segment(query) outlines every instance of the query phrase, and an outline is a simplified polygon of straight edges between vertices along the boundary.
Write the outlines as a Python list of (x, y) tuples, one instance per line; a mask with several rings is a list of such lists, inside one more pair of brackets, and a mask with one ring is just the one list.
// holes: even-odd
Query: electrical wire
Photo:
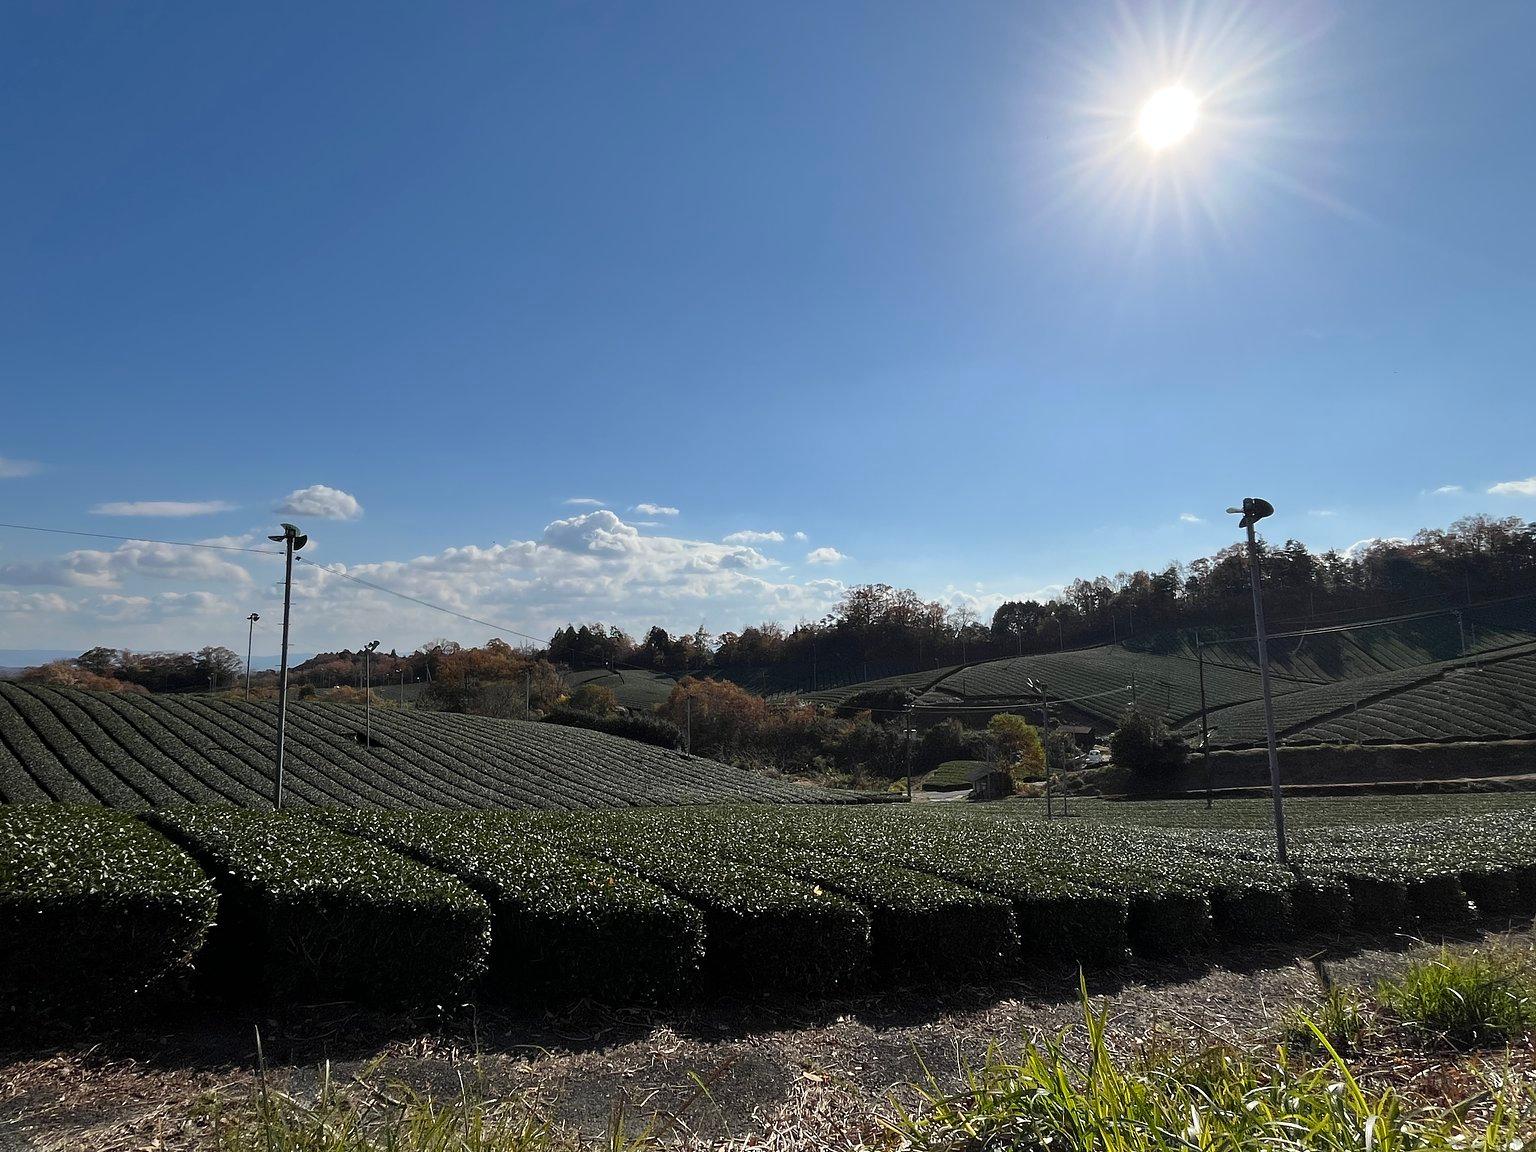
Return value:
[(542, 645), (548, 643), (547, 638), (537, 637), (514, 628), (468, 615), (457, 611), (327, 566), (320, 564), (301, 556), (295, 555), (297, 561), (333, 576), (348, 580), (368, 588), (487, 628), (493, 631), (507, 633)]
[(126, 536), (74, 530), (69, 530), (0, 522), (0, 527), (42, 533), (84, 537), (132, 543), (147, 543), (179, 547), (280, 556), (284, 554), (281, 550), (199, 542), (175, 541), (139, 536)]

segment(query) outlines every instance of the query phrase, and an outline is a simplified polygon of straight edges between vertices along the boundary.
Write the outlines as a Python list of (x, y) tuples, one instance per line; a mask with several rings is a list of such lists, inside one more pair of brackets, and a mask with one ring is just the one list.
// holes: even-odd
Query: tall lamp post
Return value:
[(365, 747), (371, 749), (371, 655), (380, 646), (380, 641), (376, 639), (369, 642), (364, 648), (365, 658)]
[(274, 788), (274, 808), (281, 810), (283, 801), (285, 758), (285, 740), (292, 575), (294, 553), (307, 545), (308, 537), (291, 524), (282, 523), (283, 535), (269, 536), (271, 541), (285, 544), (285, 565), (284, 598), (280, 666), (280, 685), (277, 760)]
[(259, 614), (254, 612), (248, 615), (248, 644), (247, 659), (245, 669), (245, 682), (244, 695), (245, 701), (249, 702), (249, 696), (251, 676), (251, 665), (254, 624), (259, 621)]
[(1227, 508), (1228, 514), (1241, 514), (1240, 526), (1246, 530), (1265, 722), (1278, 862), (1284, 866), (1287, 861), (1287, 844), (1270, 681), (1270, 675), (1261, 589), (1261, 580), (1255, 523), (1275, 513), (1269, 501), (1257, 498), (1244, 498), (1241, 508)]

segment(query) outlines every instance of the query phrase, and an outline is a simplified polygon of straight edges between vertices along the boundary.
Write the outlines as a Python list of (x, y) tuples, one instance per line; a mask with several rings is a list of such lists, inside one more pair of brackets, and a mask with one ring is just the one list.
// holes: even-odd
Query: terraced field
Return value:
[[(1133, 702), (1178, 724), (1199, 711), (1200, 698), (1197, 662), (1180, 657), (1134, 652), (1118, 645), (1060, 653), (1035, 655), (967, 666), (934, 683), (917, 701), (917, 709), (933, 718), (968, 709), (1016, 706), (1039, 700), (1034, 684), (1042, 685), (1049, 699), (1073, 701), (1074, 710), (1112, 726)], [(1210, 707), (1254, 699), (1260, 695), (1258, 672), (1209, 664), (1206, 669), (1206, 692)], [(1296, 691), (1303, 683), (1276, 677), (1275, 692)]]
[(840, 706), (853, 696), (867, 692), (895, 691), (905, 689), (923, 692), (960, 670), (960, 666), (951, 666), (932, 670), (925, 670), (860, 682), (855, 684), (803, 694), (801, 698), (811, 702), (833, 706)]
[[(1536, 644), (1529, 644), (1294, 691), (1274, 700), (1277, 734), (1284, 744), (1416, 743), (1536, 738)], [(1212, 747), (1250, 747), (1265, 741), (1262, 704), (1250, 702), (1213, 711), (1208, 722), (1217, 728)]]
[(666, 701), (677, 682), (676, 678), (664, 673), (640, 669), (590, 669), (565, 673), (563, 678), (572, 691), (586, 684), (596, 684), (612, 691), (620, 707), (649, 713), (658, 705)]
[[(473, 808), (570, 810), (731, 802), (814, 803), (852, 799), (853, 795), (783, 784), (710, 760), (589, 731), (547, 724), (379, 708), (372, 710), (372, 747), (364, 747), (364, 709), (358, 704), (294, 704), (288, 718), (287, 802), (301, 806), (358, 806), (393, 809)], [(270, 807), (276, 743), (276, 705), (201, 697), (116, 695), (4, 683), (0, 684), (0, 803), (59, 801), (132, 809), (191, 803), (221, 803), (244, 807)]]

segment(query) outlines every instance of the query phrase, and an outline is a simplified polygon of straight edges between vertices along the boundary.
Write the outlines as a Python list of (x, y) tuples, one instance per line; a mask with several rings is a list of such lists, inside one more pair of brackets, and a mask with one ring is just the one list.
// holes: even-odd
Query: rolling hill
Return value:
[[(596, 809), (735, 802), (812, 803), (857, 800), (856, 796), (782, 783), (702, 758), (580, 729), (540, 723), (381, 708), (372, 711), (372, 746), (365, 747), (364, 708), (347, 704), (292, 704), (288, 716), (287, 804), (422, 809)], [(0, 803), (75, 802), (130, 809), (210, 802), (249, 807), (270, 807), (276, 738), (276, 705), (196, 696), (135, 696), (0, 683)]]
[[(1277, 736), (1285, 744), (1445, 743), (1482, 740), (1536, 738), (1536, 642), (1312, 687), (1274, 699)], [(1265, 743), (1262, 703), (1248, 702), (1212, 711), (1208, 722), (1218, 730), (1211, 738), (1211, 747), (1249, 747)], [(1184, 734), (1194, 738), (1199, 730), (1192, 724)]]

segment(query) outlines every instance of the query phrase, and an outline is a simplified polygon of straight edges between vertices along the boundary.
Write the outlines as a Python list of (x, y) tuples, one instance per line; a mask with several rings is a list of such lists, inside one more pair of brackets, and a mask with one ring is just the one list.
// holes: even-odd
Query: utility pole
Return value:
[(691, 724), (692, 696), (690, 693), (685, 699), (685, 751), (691, 754)]
[(1463, 621), (1463, 614), (1460, 608), (1453, 610), (1458, 628), (1458, 632), (1460, 644), (1460, 655), (1465, 656), (1467, 648), (1465, 631)]
[(531, 719), (531, 668), (525, 670), (525, 719)]
[(904, 748), (906, 780), (906, 793), (908, 802), (912, 802), (912, 771), (911, 767), (912, 743), (911, 713), (909, 708), (904, 714), (903, 744)]
[(1195, 635), (1197, 651), (1198, 674), (1201, 705), (1201, 742), (1202, 758), (1206, 772), (1206, 807), (1208, 811), (1212, 806), (1213, 779), (1208, 747), (1207, 706), (1203, 652), (1203, 646), (1197, 629)]
[(248, 617), (248, 647), (245, 671), (245, 684), (244, 695), (245, 701), (249, 703), (249, 698), (251, 675), (251, 666), (254, 624), (259, 620), (259, 614), (252, 612)]
[(399, 669), (400, 682), (399, 705), (403, 710), (405, 700), (405, 678), (406, 666), (402, 665)]
[(1264, 712), (1278, 863), (1284, 866), (1287, 862), (1287, 843), (1270, 680), (1270, 673), (1263, 610), (1260, 569), (1255, 525), (1257, 521), (1273, 514), (1274, 508), (1269, 502), (1256, 498), (1245, 498), (1241, 508), (1229, 508), (1228, 513), (1241, 513), (1240, 526), (1246, 529)]
[(308, 537), (291, 524), (282, 523), (283, 535), (269, 536), (269, 540), (285, 544), (285, 566), (284, 601), (280, 665), (280, 685), (276, 772), (274, 786), (274, 808), (280, 811), (283, 805), (287, 692), (293, 558), (295, 552), (307, 545)]
[(380, 645), (380, 641), (376, 639), (366, 644), (364, 650), (365, 657), (364, 670), (365, 716), (365, 748), (371, 749), (371, 657), (373, 653)]

